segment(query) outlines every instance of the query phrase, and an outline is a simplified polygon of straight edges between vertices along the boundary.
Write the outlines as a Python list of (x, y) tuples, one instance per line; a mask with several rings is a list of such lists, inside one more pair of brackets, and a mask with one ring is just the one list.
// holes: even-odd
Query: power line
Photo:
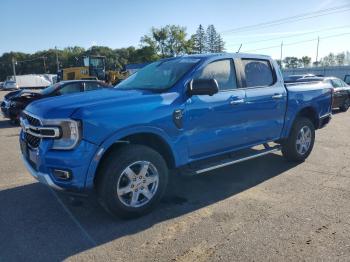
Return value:
[[(283, 44), (283, 46), (287, 46), (296, 45), (302, 43), (310, 42), (318, 40), (318, 38), (312, 38), (314, 39), (309, 39), (307, 40), (294, 42), (287, 44)], [(252, 50), (244, 51), (247, 52), (253, 52), (263, 50), (275, 48), (280, 48), (280, 45), (273, 45), (275, 46), (270, 46), (256, 49)], [(348, 33), (345, 33), (333, 35), (328, 36), (320, 38), (320, 40), (325, 39), (333, 38), (341, 36), (350, 35), (350, 32), (346, 32)]]
[(241, 45), (239, 44), (246, 45), (255, 43), (266, 42), (276, 40), (281, 40), (287, 38), (291, 38), (300, 36), (305, 35), (317, 33), (332, 30), (345, 28), (349, 28), (350, 26), (350, 25), (345, 25), (343, 26), (327, 28), (319, 30), (313, 31), (309, 31), (307, 32), (294, 34), (281, 37), (278, 37), (266, 39), (254, 41), (244, 42), (230, 43), (228, 44), (232, 46), (235, 45)]
[(43, 59), (47, 59), (46, 58), (45, 56), (40, 56), (42, 57), (32, 58), (34, 59), (22, 60), (18, 61), (16, 60), (17, 63), (30, 62), (37, 60)]
[(287, 23), (296, 22), (302, 20), (314, 18), (327, 15), (343, 12), (349, 11), (350, 9), (350, 5), (349, 4), (336, 7), (324, 9), (318, 11), (301, 14), (276, 20), (260, 23), (252, 25), (235, 28), (230, 30), (223, 31), (220, 33), (225, 34), (233, 33), (251, 30), (279, 25)]

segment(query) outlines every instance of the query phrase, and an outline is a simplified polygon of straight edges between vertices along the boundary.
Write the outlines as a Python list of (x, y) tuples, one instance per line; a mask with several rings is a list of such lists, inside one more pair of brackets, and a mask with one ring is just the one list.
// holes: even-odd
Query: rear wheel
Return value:
[(290, 161), (299, 161), (299, 162), (303, 161), (308, 157), (312, 150), (314, 144), (315, 136), (315, 128), (312, 122), (308, 118), (300, 117), (295, 120), (295, 121), (289, 136), (282, 144), (282, 152), (284, 156)]
[(159, 202), (166, 188), (168, 177), (168, 171), (166, 163), (159, 153), (148, 147), (140, 145), (127, 145), (109, 155), (98, 174), (101, 178), (97, 186), (99, 196), (103, 207), (112, 214), (124, 218), (136, 217), (148, 213)]
[(350, 98), (347, 98), (344, 102), (342, 106), (340, 106), (340, 110), (343, 112), (345, 112), (349, 109), (350, 105)]

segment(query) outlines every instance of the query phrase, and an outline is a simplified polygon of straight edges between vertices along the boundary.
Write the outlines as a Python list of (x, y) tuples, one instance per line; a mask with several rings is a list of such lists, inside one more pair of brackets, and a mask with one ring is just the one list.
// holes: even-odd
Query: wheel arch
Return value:
[(135, 144), (144, 145), (149, 147), (156, 151), (163, 156), (169, 169), (175, 168), (177, 159), (171, 144), (170, 139), (163, 134), (159, 130), (143, 129), (139, 129), (132, 132), (126, 133), (124, 132), (114, 135), (105, 141), (99, 148), (96, 153), (92, 163), (90, 165), (86, 181), (86, 188), (92, 188), (98, 180), (98, 171), (101, 167), (110, 154), (112, 152), (126, 145), (131, 144)]
[(319, 117), (315, 108), (311, 106), (307, 106), (307, 107), (302, 108), (296, 115), (293, 121), (293, 125), (295, 121), (298, 117), (304, 117), (310, 119), (310, 120), (313, 124), (315, 128), (315, 130), (319, 128), (320, 121)]

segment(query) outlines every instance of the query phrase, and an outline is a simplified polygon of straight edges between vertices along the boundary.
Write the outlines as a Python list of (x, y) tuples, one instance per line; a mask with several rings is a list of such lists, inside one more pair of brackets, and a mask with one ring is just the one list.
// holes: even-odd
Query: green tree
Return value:
[(217, 33), (215, 28), (214, 25), (210, 25), (207, 27), (206, 36), (207, 34), (206, 40), (207, 38), (206, 44), (206, 48), (207, 52), (211, 53), (215, 53), (216, 51)]
[(301, 66), (302, 67), (308, 67), (310, 65), (311, 61), (311, 57), (307, 56), (303, 56), (299, 61), (299, 63)]
[(320, 64), (323, 66), (332, 66), (336, 65), (336, 59), (334, 53), (331, 53), (321, 59)]
[(296, 57), (285, 57), (283, 61), (284, 64), (286, 68), (296, 68), (298, 67), (298, 63), (299, 59)]
[(344, 65), (345, 61), (345, 52), (341, 52), (343, 53), (338, 53), (335, 58), (336, 60), (337, 65)]
[(141, 44), (149, 47), (157, 51), (158, 55), (159, 53), (161, 57), (168, 57), (186, 53), (191, 50), (188, 49), (191, 47), (191, 41), (186, 40), (186, 28), (176, 25), (169, 25), (159, 28), (152, 28), (150, 34), (146, 35), (141, 38)]
[(205, 53), (206, 51), (206, 34), (204, 29), (202, 25), (200, 24), (195, 34), (193, 36), (192, 34), (193, 48), (193, 53)]
[(214, 26), (215, 25), (210, 25), (207, 27), (206, 34), (206, 51), (210, 53), (214, 53), (223, 52), (225, 48), (224, 47), (225, 44), (220, 34), (218, 33), (217, 32)]

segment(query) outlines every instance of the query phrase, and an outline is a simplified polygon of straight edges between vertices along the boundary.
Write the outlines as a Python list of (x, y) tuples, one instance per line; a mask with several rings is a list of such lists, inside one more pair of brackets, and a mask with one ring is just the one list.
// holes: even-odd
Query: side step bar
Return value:
[(200, 169), (195, 171), (194, 173), (197, 174), (205, 173), (206, 172), (234, 164), (252, 159), (266, 155), (271, 153), (276, 152), (281, 150), (281, 146), (269, 147), (268, 145), (264, 144), (265, 147), (266, 148), (255, 154), (250, 155), (245, 157), (234, 159), (227, 159), (227, 160), (215, 165)]

